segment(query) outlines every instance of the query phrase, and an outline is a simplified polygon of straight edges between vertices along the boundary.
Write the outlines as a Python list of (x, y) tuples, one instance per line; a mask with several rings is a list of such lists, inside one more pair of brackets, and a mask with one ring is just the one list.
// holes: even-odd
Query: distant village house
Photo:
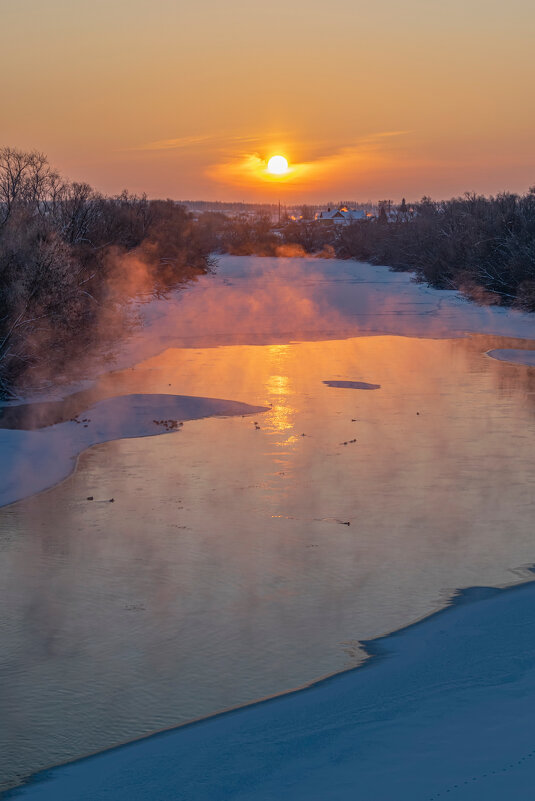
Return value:
[(345, 207), (342, 207), (337, 209), (329, 209), (320, 211), (316, 213), (315, 218), (317, 222), (340, 225), (346, 225), (356, 221), (367, 219), (368, 215), (366, 211), (362, 210), (352, 210)]

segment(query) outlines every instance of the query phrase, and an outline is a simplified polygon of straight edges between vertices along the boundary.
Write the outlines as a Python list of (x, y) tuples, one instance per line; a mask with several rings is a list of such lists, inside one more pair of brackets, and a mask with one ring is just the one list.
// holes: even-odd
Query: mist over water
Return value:
[[(91, 400), (143, 394), (226, 398), (267, 410), (256, 415), (191, 421), (165, 436), (110, 441), (82, 452), (74, 473), (60, 485), (0, 510), (0, 593), (2, 616), (0, 774), (8, 785), (40, 768), (232, 706), (286, 690), (359, 663), (364, 654), (358, 642), (396, 629), (444, 604), (456, 587), (524, 581), (524, 567), (533, 563), (533, 445), (535, 369), (488, 358), (487, 350), (532, 349), (533, 317), (479, 307), (412, 283), (407, 275), (347, 262), (224, 258), (219, 276), (203, 278), (180, 298), (146, 306), (146, 324), (123, 349), (123, 368), (101, 375), (92, 388)], [(464, 331), (483, 331), (473, 336), (452, 338)], [(36, 437), (56, 428), (24, 433)]]

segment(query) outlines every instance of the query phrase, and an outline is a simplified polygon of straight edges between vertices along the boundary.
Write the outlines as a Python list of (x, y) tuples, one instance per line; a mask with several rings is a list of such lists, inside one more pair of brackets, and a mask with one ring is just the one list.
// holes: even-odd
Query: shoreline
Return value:
[[(50, 394), (41, 399), (30, 396), (25, 400), (0, 404), (0, 447), (4, 457), (12, 451), (12, 461), (5, 470), (8, 474), (22, 467), (15, 464), (19, 459), (16, 453), (24, 455), (25, 449), (29, 447), (31, 457), (34, 442), (38, 451), (46, 450), (65, 453), (70, 466), (58, 470), (55, 461), (50, 470), (54, 477), (36, 488), (31, 487), (14, 495), (4, 489), (0, 490), (0, 509), (58, 486), (75, 471), (78, 458), (85, 450), (105, 442), (170, 433), (174, 430), (149, 431), (145, 425), (126, 433), (121, 431), (119, 426), (113, 434), (78, 437), (79, 431), (73, 436), (71, 428), (80, 422), (77, 418), (104, 404), (119, 403), (126, 398), (136, 398), (136, 393), (114, 395), (105, 390), (99, 392), (99, 378), (91, 379), (92, 386), (63, 396), (59, 399)], [(385, 336), (422, 340), (453, 341), (458, 339), (497, 336), (512, 344), (527, 343), (526, 347), (482, 351), (487, 358), (507, 365), (529, 368), (533, 366), (534, 349), (527, 346), (535, 340), (521, 337), (484, 334), (468, 330), (463, 333), (438, 336), (399, 333), (383, 335), (371, 331), (353, 335), (340, 331), (333, 341)], [(174, 412), (176, 418), (189, 421), (215, 416), (251, 415), (264, 413), (268, 407), (253, 406), (239, 401), (175, 394), (144, 393), (144, 397), (154, 400), (154, 409), (146, 414), (159, 414), (157, 398), (174, 399), (180, 405), (187, 401), (218, 404), (220, 408), (208, 412), (184, 411), (179, 408)], [(347, 381), (323, 380), (324, 384), (335, 387), (351, 386), (356, 389), (378, 389), (378, 385)], [(309, 336), (303, 340), (284, 340), (288, 344), (299, 344), (303, 341), (317, 341)], [(100, 376), (122, 372), (118, 367)], [(49, 440), (44, 447), (38, 445), (39, 438)], [(235, 406), (236, 410), (226, 413), (225, 408)], [(507, 358), (501, 354), (515, 354), (515, 358)], [(173, 346), (166, 345), (162, 352)], [(254, 345), (264, 346), (264, 341)], [(17, 425), (19, 416), (22, 422)], [(135, 369), (138, 363), (129, 369)]]
[[(363, 667), (369, 664), (376, 664), (377, 660), (375, 657), (379, 658), (380, 655), (377, 655), (373, 652), (374, 644), (386, 637), (395, 637), (398, 631), (399, 632), (405, 631), (405, 628), (395, 628), (384, 636), (384, 634), (371, 640), (365, 639), (358, 641), (365, 646), (370, 645), (371, 650), (364, 663), (359, 664), (357, 667), (351, 667), (345, 670), (336, 669), (333, 672), (325, 673), (324, 667), (328, 667), (328, 665), (324, 665), (320, 662), (313, 659), (309, 660), (309, 666), (317, 667), (320, 678), (313, 677), (312, 681), (308, 681), (303, 684), (299, 684), (295, 686), (297, 682), (289, 681), (286, 683), (282, 683), (282, 687), (290, 687), (291, 689), (287, 690), (282, 693), (278, 691), (274, 694), (255, 698), (255, 694), (252, 693), (245, 697), (256, 699), (249, 702), (251, 703), (245, 704), (233, 705), (228, 708), (222, 709), (220, 708), (219, 704), (211, 706), (213, 710), (221, 709), (217, 712), (207, 717), (205, 713), (201, 717), (192, 719), (187, 719), (177, 727), (174, 723), (171, 724), (171, 728), (167, 727), (160, 729), (156, 732), (154, 730), (149, 734), (145, 735), (140, 741), (139, 737), (134, 740), (128, 740), (124, 742), (122, 747), (132, 747), (137, 743), (155, 737), (159, 733), (164, 734), (176, 732), (186, 727), (194, 725), (207, 725), (207, 721), (215, 720), (215, 718), (221, 717), (219, 716), (237, 713), (241, 710), (243, 711), (252, 707), (256, 707), (264, 703), (270, 702), (274, 702), (279, 699), (293, 696), (294, 694), (314, 689), (319, 684), (333, 680), (345, 675), (345, 674), (354, 670), (359, 670)], [(405, 327), (403, 320), (403, 316), (407, 310), (395, 307), (392, 318), (395, 324), (394, 327), (398, 327), (398, 323), (400, 326), (400, 330), (387, 336), (403, 339), (410, 338), (422, 340), (452, 340), (469, 337), (477, 338), (480, 337), (491, 336), (487, 333), (483, 333), (476, 331), (471, 331), (468, 329), (464, 330), (464, 333), (457, 333), (449, 332), (446, 334), (438, 335), (435, 325), (431, 325), (431, 330), (427, 331), (421, 331), (418, 333), (413, 333), (401, 330)], [(146, 342), (143, 341), (143, 331), (135, 345), (135, 349), (133, 346), (130, 350), (130, 355), (134, 356), (135, 352), (138, 348), (151, 350), (153, 347), (157, 346), (165, 351), (168, 347), (172, 350), (174, 344), (176, 347), (177, 338), (175, 330), (173, 328), (170, 335), (166, 341), (159, 339), (153, 335), (158, 333), (160, 328), (165, 331), (167, 325), (169, 326), (172, 315), (177, 311), (177, 304), (173, 298), (168, 303), (166, 315), (163, 321), (163, 327), (161, 326), (159, 321), (157, 321), (156, 329), (147, 331), (149, 335)], [(430, 319), (436, 315), (437, 315), (443, 323), (444, 321), (442, 313), (444, 309), (447, 313), (447, 309), (441, 308), (449, 305), (449, 300), (444, 303), (441, 299), (436, 305), (427, 303), (424, 298), (424, 307), (425, 307), (421, 313), (411, 305), (414, 298), (411, 291), (411, 298), (404, 299), (402, 305), (406, 303), (410, 306), (409, 313), (410, 320), (412, 315), (416, 320), (417, 316), (424, 324), (425, 319)], [(437, 602), (438, 606), (436, 608), (433, 606), (434, 602), (434, 597), (430, 604), (427, 605), (425, 615), (421, 618), (408, 624), (408, 628), (412, 628), (414, 626), (419, 624), (422, 620), (424, 621), (446, 609), (448, 609), (452, 603), (452, 600), (447, 600), (449, 596), (447, 589), (439, 593), (437, 589)], [(273, 339), (287, 341), (287, 337), (280, 332), (282, 331), (273, 330), (263, 334), (258, 330), (248, 328), (241, 333), (237, 333), (236, 336), (239, 340), (245, 340), (250, 341), (256, 338), (261, 340), (256, 344), (264, 343), (267, 340), (271, 341)], [(340, 277), (341, 280), (339, 282), (342, 286), (344, 293), (346, 289), (350, 292), (352, 288), (347, 284), (355, 284), (354, 289), (359, 293), (361, 289), (365, 292), (369, 291), (369, 289), (366, 285), (370, 276), (365, 274), (372, 272), (365, 265), (361, 268), (365, 276), (359, 276), (354, 282), (351, 278), (348, 271), (344, 272)], [(89, 434), (92, 428), (82, 428), (84, 427), (71, 421), (67, 421), (67, 420), (55, 427), (55, 434), (58, 428), (69, 429), (69, 433), (66, 439), (79, 438), (81, 434), (84, 437)], [(503, 334), (495, 336), (500, 336), (500, 341), (496, 343), (498, 346), (512, 347), (516, 344), (522, 348), (524, 343), (533, 343), (532, 339), (528, 340), (520, 334), (515, 335), (511, 334), (507, 336)], [(361, 340), (364, 338), (372, 338), (378, 336), (385, 336), (385, 334), (377, 331), (369, 330), (363, 330), (358, 333), (353, 333), (352, 336), (346, 332), (342, 333), (341, 329), (336, 335), (336, 339), (344, 339), (348, 337), (357, 340)], [(191, 391), (190, 400), (199, 400), (199, 398), (193, 398), (193, 395), (209, 395), (212, 390), (215, 390), (215, 386), (213, 387), (208, 384), (204, 386), (193, 386), (192, 388), (184, 386), (183, 389)], [(148, 424), (153, 423), (148, 427), (151, 428), (150, 434), (141, 433), (136, 429), (135, 433), (128, 435), (137, 438), (144, 436), (157, 435), (161, 433), (173, 433), (167, 429), (158, 427), (158, 429), (154, 431), (154, 423), (158, 422), (153, 419), (151, 422), (147, 417)], [(21, 435), (42, 438), (43, 442), (46, 438), (44, 431), (35, 432), (25, 431), (10, 431), (0, 432), (0, 436), (3, 434), (13, 437)], [(514, 564), (521, 564), (526, 561), (530, 561), (532, 556), (531, 543), (529, 543), (529, 550), (524, 549), (524, 552), (517, 558), (511, 558), (511, 562)], [(52, 483), (41, 491), (46, 492), (51, 491), (71, 475), (76, 468), (79, 454), (73, 459), (72, 469), (67, 476), (63, 476), (58, 483)], [(151, 411), (148, 417), (168, 417), (186, 420), (188, 418), (181, 414), (175, 412), (168, 414), (161, 414), (156, 408)], [(304, 333), (307, 340), (315, 340), (317, 336), (322, 340), (325, 333), (318, 330), (314, 331), (309, 331)], [(97, 758), (97, 756), (108, 752), (109, 751), (98, 750), (96, 751), (92, 751), (90, 756), (80, 757), (75, 757), (74, 762), (77, 763), (82, 759)], [(224, 389), (219, 387), (220, 394), (224, 397), (233, 397), (234, 387), (229, 390), (228, 386)], [(457, 584), (460, 586), (468, 585), (471, 579), (468, 577), (468, 581), (464, 581), (464, 577), (459, 577), (458, 575), (457, 580), (453, 579), (451, 583), (453, 585)], [(398, 615), (396, 622), (403, 624), (405, 620), (414, 618), (412, 615), (404, 614), (406, 615)], [(476, 584), (479, 579), (483, 583), (488, 582), (493, 584), (493, 577), (490, 578), (490, 582), (488, 576), (484, 576), (480, 579), (479, 576), (474, 576)], [(520, 581), (516, 580), (514, 585), (506, 584), (509, 588), (517, 587), (519, 583), (524, 583), (526, 582), (521, 580), (524, 578), (519, 570), (517, 576), (520, 575)], [(276, 270), (272, 269), (271, 272), (268, 283), (271, 281), (271, 285), (268, 286), (269, 290), (274, 285), (276, 290), (276, 283), (272, 280)], [(383, 630), (383, 626), (378, 626), (372, 630), (368, 629), (368, 632), (360, 630), (364, 635), (369, 632), (375, 635), (375, 632)], [(259, 405), (254, 407), (250, 407), (248, 414), (260, 413), (260, 409)], [(288, 648), (293, 648), (293, 642), (289, 639), (286, 645), (286, 652), (283, 658), (287, 658)], [(487, 321), (493, 326), (497, 319), (493, 314), (490, 314)], [(347, 377), (351, 378), (353, 376), (351, 372), (341, 372), (339, 375), (343, 378)], [(317, 618), (314, 616), (310, 616), (309, 620), (312, 627), (317, 624)], [(353, 619), (349, 621), (351, 629), (357, 636), (359, 629), (352, 628), (354, 623), (354, 616)], [(227, 335), (223, 327), (221, 334), (217, 335), (220, 340), (223, 341)], [(83, 447), (80, 453), (81, 453), (90, 448), (95, 444), (100, 444), (97, 442), (92, 442), (86, 446), (88, 447)], [(78, 500), (82, 500), (85, 495), (85, 487), (82, 485), (82, 494), (78, 493)], [(363, 309), (364, 318), (369, 317), (369, 309), (365, 303), (364, 311)], [(399, 286), (399, 282), (395, 282), (397, 286), (393, 287), (394, 290), (398, 289), (403, 293), (404, 289), (404, 285)], [(231, 701), (231, 696), (226, 695), (219, 696), (224, 703), (227, 699)], [(167, 383), (160, 384), (160, 390), (166, 393)], [(193, 693), (190, 697), (202, 702), (202, 696), (197, 696)], [(260, 692), (261, 690), (270, 688), (269, 684), (259, 685)], [(425, 294), (432, 296), (434, 295), (434, 290), (424, 290)], [(154, 311), (161, 307), (159, 301), (155, 306), (150, 308)], [(260, 396), (256, 398), (256, 403), (264, 402), (264, 398)], [(446, 580), (443, 585), (437, 583), (436, 587), (445, 586), (449, 586), (449, 582)], [(218, 281), (214, 281), (214, 287), (218, 292), (222, 288), (217, 286)], [(74, 720), (71, 729), (71, 734), (73, 733), (76, 726), (76, 720)], [(404, 597), (409, 598), (411, 597), (410, 587), (405, 588), (409, 593)], [(234, 260), (238, 262), (238, 266), (245, 263), (245, 259), (238, 260)], [(128, 438), (124, 435), (120, 435), (115, 438), (119, 440)], [(297, 678), (298, 680), (305, 677), (307, 673), (301, 673)], [(414, 408), (420, 408), (419, 404), (421, 400), (417, 399)], [(191, 342), (198, 345), (198, 341), (194, 335)], [(370, 372), (369, 377), (367, 373), (362, 375), (364, 378), (373, 377), (372, 373)], [(347, 437), (346, 433), (344, 432), (342, 437), (337, 437), (336, 440), (343, 439)], [(117, 745), (113, 745), (109, 747), (114, 751), (120, 746)], [(14, 409), (19, 408), (20, 410), (21, 404), (8, 407)], [(261, 631), (263, 636), (265, 636), (265, 630), (260, 626), (258, 631)], [(504, 322), (512, 325), (514, 321), (510, 319), (509, 323), (507, 317)], [(98, 494), (109, 501), (109, 497), (102, 496), (102, 492), (94, 494)], [(165, 450), (166, 445), (162, 443), (160, 450)], [(83, 753), (84, 749), (78, 747), (78, 753)], [(197, 704), (197, 709), (202, 709), (202, 703)], [(60, 765), (73, 764), (73, 762), (65, 763), (61, 761)], [(60, 733), (63, 728), (60, 724), (57, 729)], [(169, 395), (164, 395), (169, 399), (177, 396)], [(308, 431), (306, 427), (296, 429), (300, 431), (303, 430)], [(420, 432), (415, 429), (416, 436), (420, 436)], [(367, 326), (370, 320), (365, 320), (364, 325)], [(109, 395), (108, 400), (113, 400), (113, 395)], [(526, 348), (524, 352), (533, 352), (528, 348)], [(482, 358), (485, 349), (481, 349), (481, 354)], [(511, 572), (506, 571), (507, 576), (511, 576)], [(121, 396), (115, 396), (115, 400), (120, 399)], [(412, 328), (412, 322), (409, 322), (409, 328)], [(398, 340), (396, 348), (399, 348), (400, 344)], [(18, 501), (14, 500), (9, 503), (14, 504)], [(432, 418), (430, 417), (429, 422), (432, 426)], [(52, 444), (52, 439), (48, 439), (49, 444)], [(316, 545), (306, 546), (309, 547), (319, 547)], [(238, 300), (242, 297), (238, 292)], [(265, 435), (258, 435), (258, 439), (259, 439)], [(248, 400), (247, 394), (243, 400)], [(70, 749), (71, 754), (76, 749)], [(491, 359), (492, 357), (489, 352), (487, 354)], [(509, 561), (504, 563), (506, 568)], [(296, 643), (299, 639), (299, 633), (297, 636)], [(355, 530), (351, 527), (351, 534)], [(27, 714), (31, 713), (31, 710), (27, 710)], [(414, 410), (410, 409), (412, 413), (414, 416)], [(55, 725), (59, 724), (57, 718)], [(426, 315), (431, 315), (431, 317), (426, 318)], [(331, 375), (330, 370), (326, 375)], [(245, 481), (244, 486), (249, 486)], [(34, 492), (30, 493), (30, 495), (37, 494)], [(310, 557), (311, 557), (314, 552), (310, 552)], [(184, 300), (186, 296), (182, 296), (182, 300)], [(151, 328), (149, 323), (147, 323), (149, 329)], [(479, 346), (475, 349), (479, 352)], [(512, 369), (506, 367), (506, 371)], [(527, 371), (523, 367), (522, 372)], [(41, 474), (47, 471), (41, 470)], [(84, 503), (82, 502), (81, 506), (85, 507)], [(388, 621), (387, 624), (384, 628), (388, 628)], [(121, 741), (117, 738), (116, 743)], [(90, 389), (87, 393), (89, 395), (91, 391)], [(40, 770), (38, 776), (43, 772)], [(140, 356), (137, 353), (136, 359)], [(48, 432), (50, 433), (51, 429), (49, 427)], [(168, 715), (167, 720), (172, 716)], [(109, 737), (108, 742), (113, 738)], [(330, 283), (326, 279), (326, 284)], [(165, 364), (165, 359), (161, 361)], [(92, 492), (92, 488), (87, 490)], [(341, 640), (339, 644), (344, 644)], [(176, 716), (174, 716), (174, 720), (177, 720)], [(88, 416), (93, 417), (92, 413)], [(439, 601), (442, 597), (443, 602)], [(140, 363), (137, 360), (136, 365)], [(111, 441), (106, 439), (102, 441)], [(110, 509), (114, 509), (114, 507), (109, 507)], [(172, 707), (174, 713), (175, 707)], [(284, 271), (284, 267), (280, 269)], [(356, 317), (358, 317), (358, 309), (357, 313)], [(401, 315), (398, 317), (394, 316), (396, 315)], [(225, 318), (224, 322), (228, 322)], [(522, 338), (522, 342), (518, 341)], [(66, 401), (70, 401), (68, 397)], [(224, 402), (228, 404), (232, 402)], [(347, 417), (349, 421), (349, 413)], [(428, 430), (424, 428), (424, 432)], [(57, 444), (55, 440), (53, 444)], [(62, 446), (60, 442), (58, 446)], [(333, 510), (329, 510), (330, 514)], [(315, 564), (313, 560), (311, 564)], [(451, 593), (455, 593), (452, 589)], [(232, 264), (230, 269), (233, 269)], [(312, 275), (312, 280), (315, 278)], [(408, 319), (405, 316), (405, 321)], [(426, 327), (429, 324), (425, 323)], [(28, 494), (24, 496), (22, 497), (27, 497)], [(350, 606), (351, 610), (354, 607)], [(270, 664), (268, 659), (267, 664)], [(194, 293), (195, 289), (191, 291)], [(345, 444), (341, 442), (338, 444)], [(113, 494), (111, 491), (109, 495)], [(355, 269), (354, 272), (358, 272)], [(332, 282), (336, 284), (336, 281)], [(490, 343), (486, 347), (488, 348)], [(332, 390), (328, 391), (332, 393)], [(160, 398), (164, 396), (160, 395)], [(104, 398), (104, 404), (106, 401)], [(351, 422), (355, 422), (352, 419)], [(53, 450), (50, 447), (49, 450)], [(92, 509), (90, 513), (92, 515)], [(347, 519), (350, 519), (348, 515)], [(307, 553), (307, 559), (308, 557), (308, 551)], [(141, 694), (139, 697), (143, 697)], [(83, 718), (79, 719), (83, 721)], [(139, 732), (139, 728), (136, 733)], [(74, 743), (74, 740), (70, 741)], [(116, 367), (114, 371), (113, 372), (118, 368)], [(180, 441), (178, 443), (180, 446)], [(143, 728), (141, 730), (143, 733)], [(358, 609), (357, 612), (358, 617)], [(184, 720), (183, 716), (182, 720)], [(299, 280), (299, 273), (298, 278)], [(346, 608), (347, 610), (347, 603)]]
[(518, 365), (530, 367), (535, 367), (535, 349), (525, 348), (527, 349), (495, 349), (486, 352), (489, 357), (508, 364)]
[[(480, 304), (462, 294), (460, 290), (440, 289), (416, 280), (417, 272), (353, 259), (270, 256), (236, 256), (225, 254), (214, 254), (217, 260), (214, 270), (203, 274), (171, 291), (163, 297), (156, 294), (134, 298), (130, 302), (142, 318), (140, 326), (134, 328), (113, 347), (108, 358), (91, 357), (86, 366), (84, 375), (52, 385), (40, 386), (28, 385), (24, 394), (15, 398), (0, 400), (0, 409), (25, 403), (61, 400), (79, 392), (89, 391), (102, 374), (110, 373), (109, 364), (113, 364), (112, 372), (130, 367), (171, 347), (198, 348), (249, 344), (266, 345), (304, 341), (316, 341), (385, 335), (432, 339), (446, 339), (477, 335), (492, 335), (508, 339), (533, 340), (534, 313), (511, 307)], [(318, 327), (315, 320), (305, 317), (298, 323), (292, 316), (287, 327), (268, 326), (268, 330), (252, 328), (248, 331), (234, 330), (233, 325), (213, 332), (195, 331), (195, 316), (181, 329), (176, 330), (177, 312), (189, 313), (200, 295), (207, 294), (207, 307), (212, 300), (212, 292), (223, 297), (229, 286), (227, 280), (246, 276), (264, 304), (263, 285), (259, 278), (266, 265), (268, 282), (273, 281), (276, 290), (286, 280), (285, 271), (301, 271), (298, 279), (316, 304), (318, 316), (326, 325)], [(350, 315), (344, 307), (341, 316), (335, 315), (335, 328), (326, 323), (340, 301), (335, 289), (325, 308), (314, 286), (324, 281), (333, 265), (338, 265), (337, 281), (344, 286), (349, 295), (357, 288), (352, 300), (355, 306)], [(370, 308), (377, 300), (373, 286), (396, 287), (399, 307), (393, 310), (379, 307), (374, 313)], [(242, 266), (252, 260), (256, 263), (243, 274)], [(363, 300), (359, 297), (363, 292), (371, 294)], [(189, 332), (192, 321), (194, 332)]]
[[(367, 657), (359, 665), (321, 677), (307, 684), (270, 696), (257, 699), (247, 704), (221, 710), (206, 717), (197, 718), (174, 727), (162, 729), (132, 740), (49, 767), (29, 776), (19, 784), (0, 792), (0, 797), (5, 800), (23, 798), (50, 801), (57, 799), (113, 798), (119, 801), (131, 797), (138, 799), (169, 798), (168, 794), (158, 795), (159, 766), (154, 775), (144, 759), (156, 761), (159, 765), (162, 756), (169, 756), (171, 739), (178, 738), (187, 742), (176, 742), (177, 747), (188, 748), (187, 738), (190, 732), (201, 732), (211, 738), (214, 727), (225, 729), (227, 723), (232, 724), (239, 716), (248, 716), (247, 726), (267, 708), (271, 713), (277, 706), (297, 703), (302, 714), (313, 694), (334, 695), (348, 683), (357, 684), (365, 674), (375, 673), (382, 666), (396, 670), (396, 659), (406, 658), (404, 651), (407, 639), (426, 640), (437, 638), (437, 629), (446, 617), (445, 631), (464, 621), (452, 620), (468, 610), (468, 618), (476, 618), (475, 624), (469, 620), (468, 628), (477, 629), (490, 614), (489, 603), (505, 605), (519, 599), (519, 595), (527, 594), (535, 616), (535, 575), (515, 583), (498, 587), (471, 587), (457, 590), (445, 605), (401, 628), (361, 642)], [(119, 771), (140, 771), (143, 775), (135, 781), (150, 782), (140, 794), (129, 796), (123, 785), (106, 785), (101, 795), (99, 787), (87, 790), (87, 781), (98, 772), (90, 770), (97, 759), (105, 761), (103, 776), (105, 782)], [(175, 794), (174, 798), (201, 799), (231, 797), (198, 794), (188, 788), (185, 796)], [(285, 798), (324, 798), (313, 794), (302, 795), (283, 796)], [(244, 794), (243, 798), (265, 798), (272, 797), (261, 793), (253, 795)], [(535, 574), (535, 566), (523, 568), (530, 574)], [(420, 796), (430, 799), (439, 798), (439, 794)], [(168, 777), (165, 781), (175, 784), (178, 778)], [(89, 766), (88, 776), (78, 776), (78, 771), (85, 773)], [(461, 786), (453, 785), (450, 789), (444, 787), (444, 793)], [(530, 649), (535, 653), (535, 635)], [(78, 794), (73, 787), (85, 787)], [(173, 765), (180, 776), (183, 769)], [(278, 717), (270, 714), (270, 723)], [(535, 667), (532, 680), (535, 685)], [(358, 729), (358, 722), (353, 726)]]
[[(110, 396), (86, 407), (72, 418), (37, 428), (2, 428), (0, 419), (0, 446), (5, 470), (11, 481), (0, 492), (0, 509), (56, 487), (74, 473), (79, 456), (86, 450), (107, 442), (177, 433), (184, 421), (188, 422), (212, 417), (249, 416), (267, 411), (267, 407), (254, 406), (237, 401), (171, 394), (137, 394)], [(37, 410), (40, 404), (28, 404), (29, 414)], [(47, 407), (64, 405), (59, 401), (41, 405)], [(78, 419), (83, 414), (91, 416)]]

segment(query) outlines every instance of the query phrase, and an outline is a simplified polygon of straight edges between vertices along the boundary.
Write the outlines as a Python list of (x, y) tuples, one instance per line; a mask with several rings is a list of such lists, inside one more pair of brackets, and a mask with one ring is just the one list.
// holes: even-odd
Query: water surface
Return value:
[[(428, 336), (417, 309), (420, 288), (403, 285), (413, 300), (406, 317), (417, 320), (421, 336), (351, 334), (343, 311), (343, 338), (335, 336), (337, 307), (331, 297), (321, 313), (334, 324), (324, 336), (302, 302), (300, 326), (309, 319), (308, 339), (283, 333), (291, 317), (271, 315), (271, 299), (246, 301), (258, 314), (236, 322), (238, 342), (229, 342), (230, 315), (248, 296), (235, 269), (228, 281), (226, 313), (210, 317), (206, 342), (182, 340), (130, 368), (103, 375), (95, 387), (101, 397), (142, 393), (228, 398), (269, 410), (256, 416), (193, 421), (164, 436), (107, 442), (82, 453), (75, 473), (57, 487), (0, 510), (2, 628), (0, 769), (7, 785), (35, 770), (224, 708), (283, 691), (358, 663), (363, 654), (358, 642), (403, 626), (442, 605), (457, 587), (511, 583), (526, 578), (522, 568), (534, 562), (533, 519), (533, 430), (535, 415), (535, 369), (488, 358), (487, 350), (532, 347), (527, 339), (487, 335), (438, 339), (436, 316), (427, 313)], [(208, 285), (194, 288), (199, 338)], [(295, 293), (289, 265), (276, 291)], [(330, 288), (339, 280), (331, 262), (323, 282)], [(398, 275), (389, 290), (382, 306), (395, 304)], [(442, 303), (441, 294), (425, 290), (429, 308)], [(377, 386), (374, 391), (354, 390), (352, 383)], [(213, 347), (218, 325), (223, 344)], [(191, 320), (195, 301), (186, 299)], [(515, 327), (500, 314), (499, 325)]]

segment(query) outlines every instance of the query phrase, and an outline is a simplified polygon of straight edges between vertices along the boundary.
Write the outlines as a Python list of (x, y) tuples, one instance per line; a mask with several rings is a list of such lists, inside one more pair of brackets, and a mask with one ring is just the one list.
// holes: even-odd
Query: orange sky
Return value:
[[(353, 199), (444, 197), (468, 191), (524, 191), (535, 182), (535, 72), (533, 52), (535, 37), (535, 4), (530, 0), (381, 0), (338, 3), (316, 0), (272, 0), (268, 3), (240, 0), (92, 0), (91, 4), (77, 0), (0, 0), (3, 38), (0, 77), (0, 144), (44, 150), (54, 165), (72, 179), (87, 180), (100, 190), (114, 194), (124, 188), (152, 196), (194, 199), (313, 201)], [(278, 151), (288, 158), (294, 170), (283, 180), (268, 179), (263, 170), (265, 160)]]

